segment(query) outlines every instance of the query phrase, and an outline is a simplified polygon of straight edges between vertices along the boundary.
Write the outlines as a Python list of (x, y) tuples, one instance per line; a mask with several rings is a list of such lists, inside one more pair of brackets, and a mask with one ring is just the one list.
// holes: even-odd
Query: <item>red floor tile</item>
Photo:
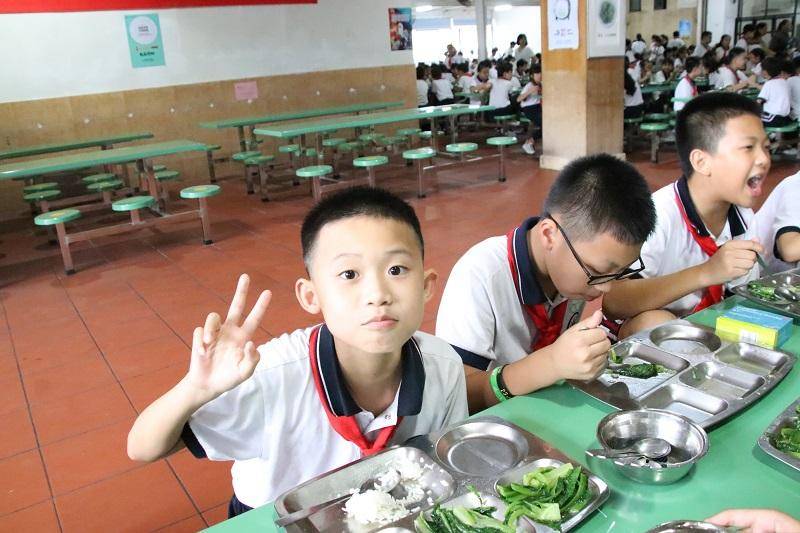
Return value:
[(29, 413), (27, 409), (20, 409), (3, 414), (0, 414), (0, 459), (5, 458), (37, 447), (37, 445)]
[(0, 460), (0, 480), (3, 496), (0, 500), (0, 516), (5, 515), (26, 508), (43, 501), (51, 497), (47, 482), (43, 465), (38, 450), (33, 450)]
[(167, 459), (170, 463), (198, 509), (204, 511), (228, 501), (233, 493), (230, 470), (233, 463), (225, 461), (212, 461), (205, 459), (198, 459), (191, 455), (186, 449)]
[(216, 524), (228, 519), (228, 503), (225, 503), (202, 513), (203, 517), (209, 526)]
[(184, 491), (165, 463), (163, 461), (133, 470), (56, 498), (56, 507), (64, 533), (78, 532), (82, 533), (133, 532), (152, 531), (192, 516), (196, 513)]
[(90, 360), (65, 365), (29, 374), (24, 377), (26, 391), (31, 404), (51, 401), (105, 385), (114, 381), (114, 377), (104, 361), (98, 357)]
[(27, 404), (18, 373), (9, 372), (9, 373), (0, 377), (0, 414), (5, 414), (22, 408), (26, 408)]
[(60, 529), (52, 500), (48, 500), (4, 516), (0, 517), (0, 531), (12, 533), (18, 532), (23, 533), (59, 533)]
[(187, 373), (189, 364), (188, 358), (185, 363), (180, 363), (129, 379), (122, 382), (123, 388), (129, 397), (137, 411), (141, 412), (153, 401), (175, 386)]
[(134, 421), (132, 417), (106, 427), (88, 432), (42, 447), (42, 452), (54, 495), (61, 495), (132, 469), (140, 468), (141, 464), (130, 460), (127, 455), (127, 435)]
[(106, 358), (120, 380), (124, 380), (169, 366), (184, 362), (188, 365), (191, 352), (190, 348), (178, 337), (170, 331), (169, 335), (122, 348), (113, 349), (105, 352)]
[(206, 528), (206, 523), (200, 515), (196, 515), (156, 530), (159, 533), (194, 533)]
[(92, 330), (93, 336), (101, 350), (107, 354), (112, 351), (126, 348), (159, 338), (172, 335), (172, 332), (163, 321), (154, 313), (146, 316), (128, 319), (121, 317), (117, 319), (110, 317), (105, 323), (95, 325)]
[(39, 440), (43, 446), (65, 438), (109, 425), (122, 419), (128, 419), (136, 414), (120, 384), (113, 383), (51, 402), (34, 404), (31, 409)]

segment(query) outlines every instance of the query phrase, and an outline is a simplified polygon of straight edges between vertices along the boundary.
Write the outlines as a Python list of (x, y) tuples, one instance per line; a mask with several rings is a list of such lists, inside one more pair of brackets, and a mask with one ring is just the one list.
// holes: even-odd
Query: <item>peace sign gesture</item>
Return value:
[(189, 383), (208, 396), (209, 401), (225, 392), (234, 388), (252, 375), (260, 358), (252, 338), (261, 322), (271, 299), (271, 291), (263, 291), (247, 317), (243, 320), (248, 289), (250, 282), (249, 276), (242, 274), (240, 278), (226, 318), (223, 323), (218, 314), (213, 312), (208, 315), (204, 327), (198, 327), (194, 329), (190, 367), (187, 378)]

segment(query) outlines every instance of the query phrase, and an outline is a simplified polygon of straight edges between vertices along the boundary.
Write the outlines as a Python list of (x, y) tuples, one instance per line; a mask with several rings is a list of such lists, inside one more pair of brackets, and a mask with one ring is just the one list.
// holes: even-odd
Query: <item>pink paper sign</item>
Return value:
[(256, 99), (258, 98), (258, 89), (256, 81), (248, 81), (244, 82), (239, 82), (234, 84), (235, 99), (238, 101), (242, 101)]

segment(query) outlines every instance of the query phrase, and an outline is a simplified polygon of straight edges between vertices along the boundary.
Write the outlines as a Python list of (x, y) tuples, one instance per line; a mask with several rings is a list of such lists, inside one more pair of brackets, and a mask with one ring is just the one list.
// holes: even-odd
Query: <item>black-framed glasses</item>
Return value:
[(644, 270), (645, 267), (641, 256), (621, 271), (614, 274), (596, 275), (591, 274), (576, 251), (566, 233), (560, 225), (549, 213), (545, 213), (544, 217), (552, 220), (562, 235), (573, 256), (588, 278), (587, 285), (598, 285), (612, 281), (629, 278)]

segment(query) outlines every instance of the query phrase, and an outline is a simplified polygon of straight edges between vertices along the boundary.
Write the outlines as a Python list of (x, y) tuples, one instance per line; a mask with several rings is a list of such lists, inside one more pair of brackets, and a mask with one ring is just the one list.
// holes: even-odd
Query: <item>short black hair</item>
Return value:
[(483, 59), (485, 60), (480, 61), (477, 66), (477, 70), (480, 70), (484, 68), (491, 68), (492, 66), (492, 60), (487, 59)]
[(424, 242), (419, 220), (411, 206), (401, 198), (383, 189), (363, 186), (349, 188), (331, 195), (324, 198), (311, 209), (304, 219), (301, 231), (301, 243), (303, 258), (307, 271), (310, 271), (310, 260), (320, 231), (327, 224), (357, 216), (366, 216), (389, 220), (394, 220), (408, 225), (414, 232), (419, 242), (421, 252), (424, 257)]
[(690, 177), (694, 171), (689, 157), (693, 150), (698, 149), (711, 153), (715, 153), (720, 139), (724, 136), (727, 122), (731, 119), (750, 114), (760, 119), (759, 105), (753, 100), (739, 94), (728, 92), (707, 92), (689, 101), (677, 115), (675, 129), (677, 151), (684, 176)]
[(528, 63), (525, 59), (521, 58), (516, 61), (516, 67), (518, 68), (521, 66), (527, 66)]
[(701, 58), (694, 56), (690, 56), (685, 60), (684, 67), (687, 75), (695, 68), (701, 65)]
[(425, 79), (427, 72), (428, 67), (427, 66), (423, 64), (419, 64), (416, 68), (416, 78), (417, 80), (421, 80)]
[(679, 31), (674, 31), (672, 35), (674, 36), (672, 37), (678, 38), (680, 35)]
[(770, 77), (770, 78), (774, 78), (780, 76), (783, 70), (783, 60), (773, 56), (763, 59), (762, 64), (762, 70), (766, 72)]
[(705, 37), (712, 37), (712, 32), (706, 30), (701, 33), (701, 39)]
[(435, 80), (441, 79), (443, 72), (443, 70), (441, 66), (437, 64), (433, 64), (431, 67), (431, 77)]
[(755, 48), (753, 48), (749, 53), (754, 55), (758, 57), (760, 61), (765, 59), (764, 58), (766, 57), (766, 52), (765, 54), (764, 50), (759, 47)]
[(746, 53), (746, 49), (739, 47), (734, 47), (729, 50), (727, 55), (723, 59), (722, 64), (729, 65), (734, 58), (742, 54)]
[(649, 188), (643, 176), (631, 164), (611, 155), (602, 153), (573, 160), (560, 172), (549, 192), (544, 204), (544, 211), (550, 215), (560, 214), (560, 224), (572, 240), (589, 240), (600, 233), (609, 232), (617, 241), (631, 245), (641, 245), (655, 229), (656, 213)]
[(513, 71), (513, 68), (511, 64), (505, 61), (502, 61), (496, 65), (497, 74), (498, 78), (502, 76), (507, 72), (509, 72)]
[(793, 58), (791, 61), (793, 68), (792, 72), (796, 72), (795, 73), (799, 70), (800, 70), (800, 56)]

